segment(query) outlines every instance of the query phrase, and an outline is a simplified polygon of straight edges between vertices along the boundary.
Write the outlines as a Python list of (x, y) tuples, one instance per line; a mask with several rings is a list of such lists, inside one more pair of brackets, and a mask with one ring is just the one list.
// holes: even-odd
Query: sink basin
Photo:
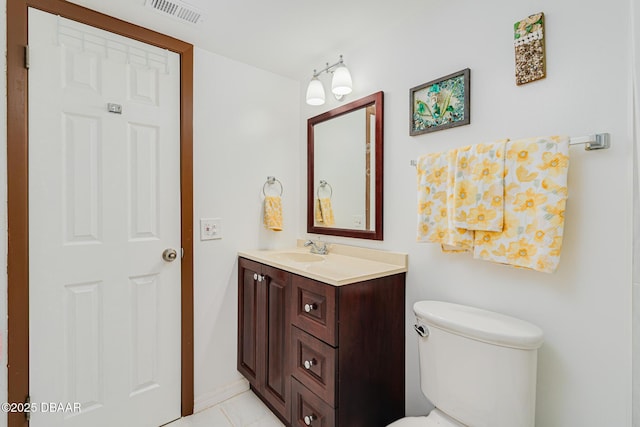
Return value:
[(306, 270), (310, 273), (317, 274), (322, 276), (333, 277), (341, 277), (346, 275), (348, 276), (358, 274), (362, 274), (362, 269), (355, 268), (349, 264), (341, 263), (324, 263), (322, 264), (312, 264), (308, 266)]
[(319, 262), (324, 260), (323, 256), (317, 254), (298, 252), (282, 252), (274, 255), (274, 257), (285, 261), (289, 261), (302, 263)]

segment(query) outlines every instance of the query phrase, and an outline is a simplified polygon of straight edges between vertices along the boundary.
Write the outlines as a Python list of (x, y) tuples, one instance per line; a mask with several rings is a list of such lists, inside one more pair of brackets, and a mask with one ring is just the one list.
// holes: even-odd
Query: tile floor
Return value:
[(165, 427), (283, 427), (283, 425), (275, 415), (249, 390), (240, 394), (213, 407), (176, 421), (166, 425)]

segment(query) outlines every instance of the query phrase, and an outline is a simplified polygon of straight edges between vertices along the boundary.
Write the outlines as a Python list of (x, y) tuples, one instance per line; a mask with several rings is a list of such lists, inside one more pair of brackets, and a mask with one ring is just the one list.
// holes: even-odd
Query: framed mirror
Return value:
[(307, 232), (312, 233), (377, 240), (383, 240), (383, 92), (378, 92), (308, 119), (308, 137), (307, 216)]

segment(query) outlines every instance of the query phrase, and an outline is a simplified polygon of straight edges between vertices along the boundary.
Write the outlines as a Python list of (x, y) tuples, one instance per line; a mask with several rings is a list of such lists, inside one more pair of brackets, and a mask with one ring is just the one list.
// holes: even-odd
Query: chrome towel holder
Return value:
[(319, 186), (317, 190), (317, 194), (318, 200), (320, 197), (320, 190), (328, 186), (329, 187), (330, 193), (329, 197), (331, 200), (332, 196), (332, 186), (325, 180), (320, 180), (319, 182)]
[(282, 196), (283, 192), (283, 186), (281, 182), (276, 178), (273, 176), (268, 176), (266, 182), (264, 183), (262, 191), (264, 196), (266, 197), (266, 188), (269, 184), (269, 186), (273, 185), (277, 183), (280, 187), (280, 191), (279, 196)]

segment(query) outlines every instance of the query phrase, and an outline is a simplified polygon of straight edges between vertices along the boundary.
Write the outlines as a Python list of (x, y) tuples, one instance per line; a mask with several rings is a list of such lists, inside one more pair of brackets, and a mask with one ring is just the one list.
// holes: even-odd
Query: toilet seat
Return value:
[(434, 409), (425, 417), (406, 417), (396, 421), (386, 427), (465, 427), (464, 425), (446, 415), (438, 409)]

